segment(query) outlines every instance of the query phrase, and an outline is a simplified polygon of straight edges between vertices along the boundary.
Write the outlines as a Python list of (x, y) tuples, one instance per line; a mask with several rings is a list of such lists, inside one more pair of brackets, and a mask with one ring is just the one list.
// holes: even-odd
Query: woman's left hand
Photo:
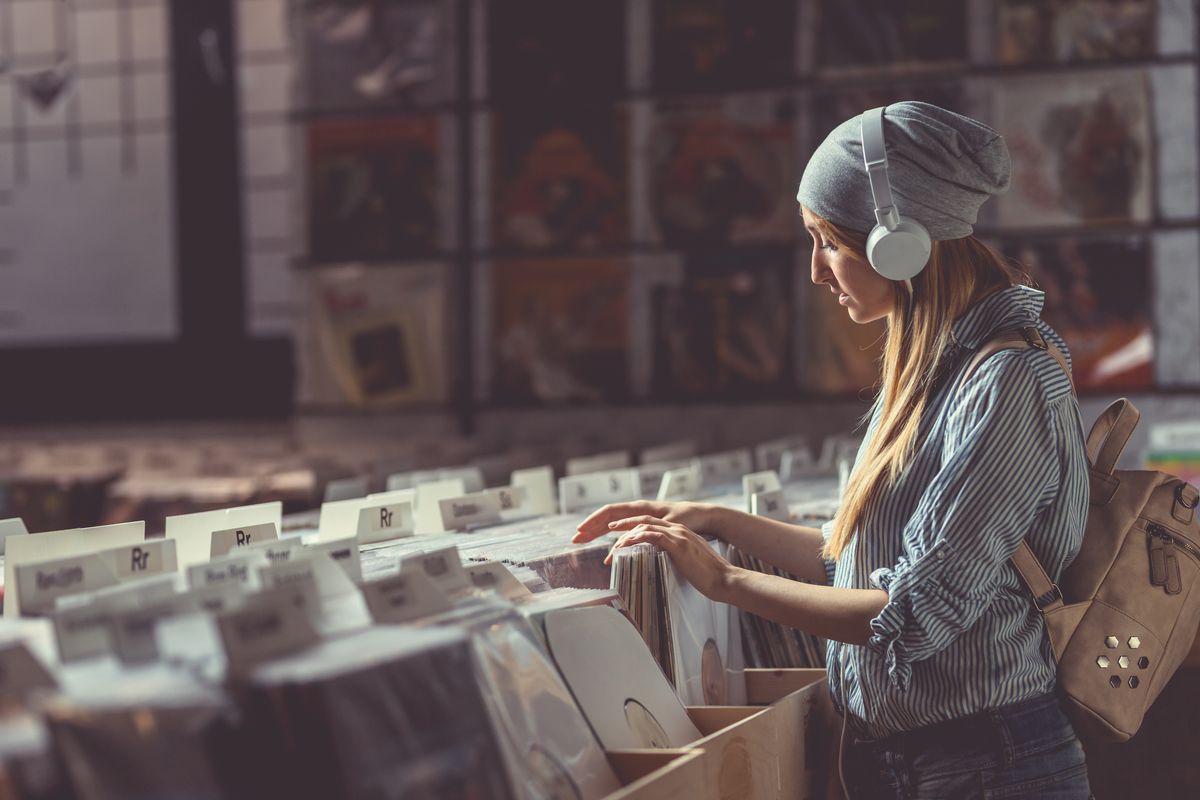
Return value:
[(706, 540), (682, 524), (670, 522), (650, 516), (642, 516), (622, 520), (623, 525), (630, 525), (630, 530), (619, 538), (603, 563), (610, 564), (615, 550), (641, 543), (649, 543), (667, 553), (678, 570), (698, 590), (708, 598), (721, 602), (727, 602), (733, 577), (737, 569), (713, 550)]

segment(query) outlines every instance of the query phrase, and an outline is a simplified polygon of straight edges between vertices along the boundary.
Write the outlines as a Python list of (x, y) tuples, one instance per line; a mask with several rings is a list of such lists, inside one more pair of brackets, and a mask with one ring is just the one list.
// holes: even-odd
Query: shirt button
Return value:
[(944, 557), (944, 551), (940, 550), (936, 551), (936, 556), (937, 560), (942, 560)]

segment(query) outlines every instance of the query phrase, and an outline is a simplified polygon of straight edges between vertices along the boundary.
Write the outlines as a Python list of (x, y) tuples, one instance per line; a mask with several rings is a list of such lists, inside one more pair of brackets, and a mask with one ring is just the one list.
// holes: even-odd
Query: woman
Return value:
[[(827, 638), (830, 689), (852, 735), (844, 754), (844, 776), (852, 797), (1089, 797), (1084, 752), (1054, 693), (1055, 663), (1041, 617), (1008, 559), (1025, 538), (1054, 580), (1075, 556), (1082, 538), (1088, 499), (1087, 466), (1081, 424), (1068, 377), (1045, 349), (1002, 350), (962, 379), (973, 354), (998, 332), (1032, 324), (1065, 355), (1065, 343), (1039, 318), (1043, 294), (1018, 282), (1023, 276), (971, 235), (980, 204), (1009, 185), (1009, 156), (995, 130), (930, 104), (904, 102), (884, 109), (883, 128), (891, 185), (900, 213), (923, 224), (933, 240), (928, 263), (910, 280), (891, 280), (865, 257), (866, 234), (877, 223), (858, 116), (836, 128), (809, 161), (798, 194), (806, 228), (813, 238), (812, 281), (829, 287), (856, 323), (887, 319), (887, 334), (878, 396), (836, 519), (818, 531), (699, 503), (628, 503), (604, 507), (580, 525), (577, 542), (611, 531), (624, 531), (613, 550), (647, 542), (666, 550), (679, 570), (706, 596)], [(801, 578), (800, 582), (735, 568), (715, 554), (699, 534), (716, 536)]]

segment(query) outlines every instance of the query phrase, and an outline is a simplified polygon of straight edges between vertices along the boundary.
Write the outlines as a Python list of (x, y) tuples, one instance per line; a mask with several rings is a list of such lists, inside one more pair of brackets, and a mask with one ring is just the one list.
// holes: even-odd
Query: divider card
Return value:
[(784, 522), (790, 522), (790, 513), (783, 490), (776, 490), (767, 492), (755, 493), (750, 496), (750, 513), (756, 515)]
[(639, 475), (640, 487), (639, 496), (644, 497), (655, 496), (662, 486), (662, 477), (671, 470), (687, 468), (694, 463), (695, 459), (687, 458), (677, 460), (642, 464), (636, 468)]
[(447, 611), (452, 607), (445, 592), (423, 571), (416, 570), (363, 583), (360, 588), (374, 622), (382, 624), (395, 624), (408, 622), (419, 618), (431, 616)]
[(361, 509), (368, 506), (373, 507), (405, 502), (415, 505), (415, 490), (403, 489), (374, 494), (363, 497), (323, 503), (321, 507), (318, 525), (317, 541), (330, 541), (345, 538), (355, 533), (358, 529)]
[(526, 489), (525, 508), (530, 515), (550, 515), (556, 513), (558, 507), (555, 490), (554, 473), (550, 465), (512, 471), (510, 479), (510, 486)]
[(304, 547), (302, 552), (325, 557), (337, 564), (346, 574), (350, 580), (356, 583), (361, 582), (363, 578), (361, 556), (358, 539), (354, 536), (346, 539), (320, 543)]
[(415, 532), (415, 521), (412, 501), (405, 501), (375, 504), (371, 501), (360, 508), (356, 533), (358, 543), (365, 545), (413, 536)]
[(15, 581), (22, 599), (25, 613), (43, 613), (54, 608), (59, 598), (83, 592), (89, 592), (129, 580), (176, 571), (175, 541), (160, 539), (59, 559), (16, 565), (15, 570)]
[(807, 441), (805, 437), (797, 435), (777, 439), (761, 443), (754, 448), (755, 462), (758, 470), (779, 470), (781, 466), (781, 460), (784, 453), (791, 450), (807, 449)]
[(567, 476), (573, 476), (601, 472), (607, 472), (631, 467), (632, 457), (630, 451), (613, 451), (589, 456), (572, 458), (566, 461), (565, 470)]
[(702, 478), (699, 464), (686, 467), (668, 470), (664, 473), (657, 495), (658, 501), (676, 501), (692, 499), (699, 494), (702, 483)]
[(750, 505), (752, 495), (780, 490), (782, 486), (778, 475), (773, 469), (744, 475), (742, 481), (745, 504), (744, 510), (751, 511)]
[(597, 507), (610, 503), (637, 499), (640, 495), (640, 478), (637, 469), (631, 468), (562, 478), (559, 482), (559, 492), (560, 510), (564, 514)]
[(20, 591), (16, 584), (15, 567), (21, 564), (64, 558), (142, 542), (145, 538), (145, 521), (137, 521), (112, 525), (72, 529), (14, 537), (8, 539), (5, 563), (5, 583), (4, 616), (8, 618), (20, 616)]
[(464, 483), (461, 478), (457, 478), (419, 485), (416, 489), (415, 513), (416, 517), (416, 534), (445, 533), (439, 501), (460, 496), (466, 493)]
[(456, 545), (431, 551), (407, 556), (399, 559), (400, 575), (406, 575), (416, 572), (422, 573), (431, 579), (447, 595), (470, 589), (472, 585), (469, 577), (462, 564)]
[(485, 492), (495, 495), (499, 506), (501, 520), (510, 521), (535, 517), (542, 514), (528, 510), (528, 503), (529, 492), (526, 488), (517, 486), (504, 486), (485, 490)]
[(532, 596), (532, 592), (516, 578), (512, 572), (504, 563), (497, 561), (490, 561), (467, 565), (465, 569), (471, 580), (473, 586), (478, 589), (495, 591), (510, 600), (517, 600)]
[(753, 457), (749, 449), (740, 449), (703, 456), (699, 458), (705, 486), (714, 486), (738, 481), (746, 474), (754, 471)]
[(210, 560), (213, 532), (263, 523), (273, 523), (278, 531), (282, 526), (282, 502), (277, 501), (266, 503), (166, 517), (166, 538), (175, 539), (177, 544), (177, 553), (180, 569), (185, 570), (196, 564)]
[(498, 493), (486, 491), (438, 500), (442, 529), (449, 531), (461, 531), (471, 527), (499, 523), (501, 519), (500, 510), (500, 497)]
[(6, 540), (12, 536), (27, 535), (28, 532), (22, 519), (18, 517), (8, 519), (0, 520), (0, 554), (4, 554)]

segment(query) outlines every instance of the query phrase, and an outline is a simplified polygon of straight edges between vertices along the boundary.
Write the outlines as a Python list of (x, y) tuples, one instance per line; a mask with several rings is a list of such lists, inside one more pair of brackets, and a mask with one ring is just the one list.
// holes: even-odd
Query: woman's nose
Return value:
[(811, 260), (811, 279), (814, 284), (819, 285), (827, 281), (830, 277), (828, 269), (821, 259), (820, 250), (814, 250)]

